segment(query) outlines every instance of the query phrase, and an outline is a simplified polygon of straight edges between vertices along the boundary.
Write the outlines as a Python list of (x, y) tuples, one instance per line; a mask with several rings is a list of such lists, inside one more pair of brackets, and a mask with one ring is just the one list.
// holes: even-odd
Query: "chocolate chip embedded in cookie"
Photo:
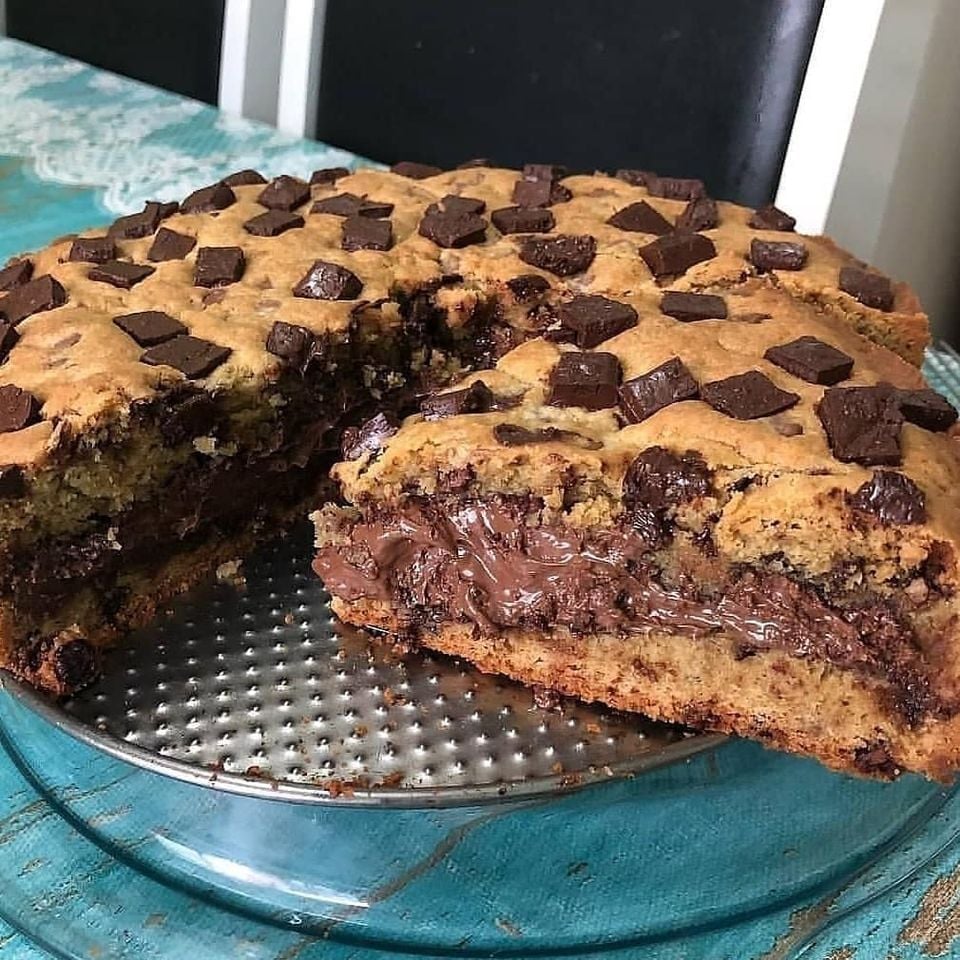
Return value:
[(558, 235), (550, 238), (530, 237), (521, 242), (519, 252), (520, 260), (561, 277), (571, 276), (586, 271), (592, 263), (596, 254), (596, 239), (588, 235)]
[(293, 295), (301, 298), (325, 300), (351, 300), (359, 297), (363, 287), (361, 280), (350, 270), (338, 264), (321, 260), (317, 260), (293, 288)]
[(85, 262), (99, 264), (104, 263), (115, 258), (117, 254), (116, 244), (111, 236), (90, 238), (78, 237), (72, 243), (67, 259), (72, 262)]
[(670, 233), (675, 229), (658, 211), (645, 201), (639, 201), (626, 206), (615, 213), (605, 222), (624, 231), (636, 232), (659, 235)]
[(8, 384), (0, 386), (0, 434), (18, 431), (40, 420), (40, 403), (32, 394), (14, 385)]
[(664, 277), (683, 274), (692, 266), (715, 257), (717, 252), (714, 243), (702, 234), (677, 231), (663, 236), (639, 248), (639, 254), (656, 279)]
[(28, 259), (17, 259), (0, 270), (0, 292), (8, 292), (27, 283), (33, 275), (33, 263)]
[(631, 463), (624, 477), (622, 488), (624, 504), (628, 509), (641, 506), (660, 512), (709, 494), (712, 488), (713, 473), (699, 453), (689, 449), (679, 455), (659, 445), (654, 445), (641, 452)]
[(187, 335), (180, 335), (150, 348), (141, 357), (141, 362), (150, 365), (164, 365), (173, 367), (181, 372), (188, 379), (198, 379), (206, 376), (223, 363), (231, 355), (231, 349), (200, 338)]
[(459, 248), (480, 243), (486, 239), (487, 221), (475, 214), (454, 212), (446, 213), (440, 211), (426, 214), (421, 220), (418, 229), (420, 235), (445, 248)]
[(439, 167), (410, 161), (401, 161), (390, 167), (390, 172), (412, 179), (420, 180), (438, 175), (443, 172)]
[(826, 390), (816, 409), (834, 456), (841, 461), (859, 463), (863, 465), (899, 465), (901, 458), (900, 435), (903, 419), (897, 392), (886, 384), (873, 386), (833, 387)]
[(550, 289), (550, 284), (545, 278), (537, 274), (525, 274), (506, 281), (506, 285), (509, 289), (518, 303), (526, 303), (537, 298)]
[(578, 406), (590, 410), (598, 410), (616, 406), (621, 373), (620, 362), (615, 355), (603, 352), (566, 352), (561, 355), (550, 376), (547, 404), (561, 407)]
[(477, 380), (467, 388), (459, 390), (436, 394), (421, 401), (420, 410), (425, 420), (438, 420), (457, 415), (489, 412), (495, 398), (492, 392), (482, 380)]
[(674, 357), (644, 374), (623, 383), (619, 389), (620, 407), (629, 423), (639, 423), (653, 415), (657, 411), (675, 402), (697, 399), (699, 395), (699, 385), (679, 357)]
[(839, 275), (839, 288), (867, 306), (886, 312), (892, 311), (894, 301), (893, 289), (889, 278), (875, 271), (867, 270), (856, 266), (848, 265), (841, 268)]
[(812, 336), (804, 336), (788, 343), (768, 348), (764, 354), (764, 358), (795, 376), (808, 382), (824, 385), (834, 385), (850, 376), (854, 363), (853, 359), (836, 348)]
[(251, 169), (247, 169), (238, 171), (223, 178), (220, 182), (229, 187), (266, 184), (267, 180), (258, 171)]
[(361, 216), (356, 216), (345, 219), (342, 226), (341, 245), (342, 249), (349, 251), (365, 249), (383, 251), (389, 250), (393, 244), (392, 223), (388, 220), (376, 220)]
[(702, 399), (715, 409), (737, 420), (749, 420), (770, 416), (794, 406), (800, 399), (798, 394), (782, 390), (761, 372), (753, 370), (702, 385), (700, 392)]
[(914, 390), (899, 390), (898, 395), (899, 409), (907, 421), (928, 430), (937, 432), (949, 429), (957, 420), (957, 411), (949, 401), (934, 390), (927, 388)]
[(260, 193), (257, 197), (257, 203), (272, 210), (290, 211), (306, 202), (310, 197), (310, 187), (305, 181), (289, 176), (283, 175), (273, 179)]
[(0, 299), (0, 317), (15, 326), (34, 314), (61, 306), (67, 302), (67, 294), (62, 285), (52, 275), (43, 275), (16, 287)]
[(883, 525), (919, 524), (926, 521), (925, 497), (922, 490), (909, 478), (898, 472), (886, 470), (879, 470), (852, 495), (849, 500), (851, 507), (858, 512), (872, 515)]
[(397, 433), (399, 429), (399, 422), (395, 416), (388, 412), (380, 412), (357, 427), (350, 427), (344, 430), (342, 441), (342, 452), (345, 460), (357, 460), (365, 453), (378, 451), (390, 437)]
[(660, 309), (663, 313), (683, 322), (691, 322), (712, 319), (727, 319), (727, 308), (725, 300), (721, 297), (715, 295), (690, 293), (677, 291), (667, 291), (661, 299)]
[(748, 221), (748, 226), (752, 228), (786, 232), (794, 230), (796, 223), (795, 219), (772, 204), (767, 204), (753, 212)]
[(315, 336), (311, 331), (301, 326), (292, 324), (282, 321), (275, 321), (267, 338), (265, 345), (268, 352), (298, 367), (303, 366), (311, 351), (315, 342)]
[(245, 272), (245, 257), (241, 247), (201, 247), (197, 253), (194, 276), (194, 285), (206, 287), (219, 287), (229, 285), (240, 280)]
[(749, 258), (751, 262), (759, 271), (782, 270), (793, 271), (800, 270), (807, 264), (808, 252), (805, 244), (793, 241), (769, 241), (754, 239), (751, 242)]
[(196, 190), (185, 198), (179, 206), (182, 213), (201, 213), (222, 210), (227, 208), (236, 202), (236, 196), (232, 189), (222, 182), (218, 183)]
[(156, 345), (179, 335), (187, 333), (187, 328), (175, 318), (162, 311), (144, 311), (114, 317), (113, 322), (141, 346), (147, 347)]
[(553, 214), (549, 209), (534, 208), (509, 207), (497, 209), (491, 213), (491, 220), (493, 224), (502, 234), (537, 233), (547, 232), (555, 227), (555, 219)]
[(291, 229), (303, 227), (305, 222), (302, 216), (280, 209), (271, 209), (250, 219), (243, 224), (244, 229), (253, 236), (264, 237), (275, 237)]
[(196, 244), (196, 238), (175, 231), (165, 227), (159, 229), (147, 254), (147, 259), (154, 262), (162, 262), (183, 259), (192, 251)]
[(127, 261), (111, 260), (95, 266), (86, 275), (92, 280), (109, 284), (118, 288), (128, 290), (154, 273), (156, 268), (147, 265), (132, 263)]
[(603, 446), (602, 442), (572, 431), (551, 427), (531, 429), (518, 424), (502, 423), (496, 425), (493, 430), (494, 439), (501, 445), (509, 447), (555, 442), (571, 444), (585, 449), (594, 450), (599, 449)]
[(636, 325), (638, 321), (638, 315), (635, 309), (629, 304), (596, 295), (576, 297), (556, 307), (556, 314), (565, 329), (572, 332), (574, 342), (582, 349), (591, 349), (627, 329)]

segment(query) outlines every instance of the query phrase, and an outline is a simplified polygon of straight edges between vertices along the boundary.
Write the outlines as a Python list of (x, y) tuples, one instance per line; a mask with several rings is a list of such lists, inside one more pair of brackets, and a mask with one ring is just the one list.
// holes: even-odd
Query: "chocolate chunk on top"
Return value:
[(390, 168), (390, 172), (412, 179), (420, 180), (435, 176), (443, 172), (439, 167), (410, 161), (400, 161)]
[(435, 394), (421, 401), (420, 409), (425, 420), (437, 420), (457, 415), (471, 414), (488, 412), (492, 407), (494, 399), (493, 393), (482, 380), (477, 380), (465, 389)]
[(525, 274), (506, 281), (506, 285), (510, 290), (518, 303), (524, 303), (536, 298), (550, 289), (550, 284), (545, 278), (537, 274)]
[(312, 350), (315, 340), (314, 334), (309, 329), (282, 321), (275, 321), (266, 341), (266, 348), (268, 352), (298, 367), (302, 367)]
[(136, 239), (151, 235), (155, 233), (161, 221), (176, 212), (178, 208), (177, 204), (160, 203), (155, 201), (148, 201), (141, 212), (120, 217), (108, 228), (108, 235), (122, 239)]
[(220, 182), (229, 187), (264, 184), (268, 181), (258, 171), (251, 169), (238, 171), (223, 178)]
[(72, 262), (85, 262), (97, 264), (104, 263), (115, 258), (117, 254), (116, 243), (111, 236), (90, 238), (78, 237), (72, 243), (67, 259)]
[(182, 213), (202, 213), (226, 209), (236, 202), (236, 196), (231, 188), (224, 183), (220, 182), (197, 190), (185, 198), (179, 206)]
[(699, 387), (689, 370), (677, 356), (643, 374), (623, 383), (619, 389), (620, 405), (627, 420), (631, 423), (641, 422), (659, 410), (676, 402), (695, 399), (699, 396)]
[(570, 190), (561, 184), (548, 180), (534, 180), (520, 179), (514, 186), (512, 197), (514, 203), (522, 207), (546, 207), (558, 203), (566, 202), (573, 198)]
[(638, 320), (637, 312), (631, 305), (597, 295), (576, 297), (558, 306), (556, 312), (564, 327), (574, 333), (574, 342), (582, 349), (591, 349), (608, 339), (637, 324)]
[(522, 179), (535, 182), (540, 181), (552, 182), (561, 179), (568, 174), (567, 168), (562, 165), (557, 164), (527, 163), (522, 167)]
[(898, 390), (899, 409), (907, 421), (922, 428), (933, 431), (945, 431), (957, 421), (957, 411), (949, 401), (934, 390), (926, 388), (915, 390)]
[(704, 294), (698, 294), (676, 291), (667, 291), (661, 299), (660, 309), (663, 313), (683, 322), (690, 322), (711, 319), (726, 319), (727, 315), (726, 301), (720, 296)]
[(140, 346), (149, 347), (171, 339), (179, 335), (187, 333), (187, 328), (175, 318), (161, 311), (145, 311), (118, 316), (112, 319), (114, 323), (137, 342)]
[(242, 278), (245, 270), (245, 259), (243, 251), (240, 247), (201, 247), (197, 253), (194, 276), (194, 285), (206, 287), (221, 287), (237, 282)]
[(343, 220), (341, 246), (343, 250), (354, 251), (364, 249), (383, 251), (389, 250), (393, 244), (392, 226), (390, 220), (376, 220), (361, 216), (355, 216)]
[(231, 349), (203, 339), (187, 335), (180, 335), (149, 348), (141, 357), (141, 362), (151, 365), (164, 365), (173, 367), (181, 372), (188, 379), (197, 379), (206, 376), (223, 363), (230, 356)]
[(641, 452), (631, 463), (624, 477), (622, 492), (624, 504), (629, 509), (640, 507), (663, 511), (709, 494), (712, 486), (712, 472), (699, 453), (690, 449), (679, 455), (661, 446), (652, 446)]
[(603, 352), (566, 352), (561, 355), (550, 376), (547, 404), (555, 406), (578, 406), (590, 410), (598, 410), (615, 406), (621, 374), (620, 362), (615, 355)]
[(755, 210), (748, 221), (748, 226), (752, 228), (779, 231), (793, 231), (797, 220), (772, 204), (768, 204)]
[(645, 201), (639, 201), (626, 206), (615, 213), (605, 222), (622, 230), (636, 232), (659, 235), (671, 233), (674, 228), (655, 208)]
[(532, 237), (522, 240), (518, 255), (522, 261), (561, 277), (571, 276), (586, 271), (592, 263), (596, 254), (596, 239), (588, 235), (559, 235), (548, 238)]
[(336, 182), (336, 180), (349, 175), (350, 171), (346, 168), (342, 167), (334, 167), (330, 168), (324, 168), (313, 171), (309, 181), (309, 185), (328, 185)]
[(194, 237), (176, 232), (168, 228), (160, 228), (147, 254), (147, 259), (156, 262), (184, 259), (193, 249), (197, 242)]
[(662, 177), (655, 175), (651, 175), (646, 178), (645, 185), (652, 196), (669, 199), (690, 201), (706, 195), (706, 189), (702, 180), (690, 178)]
[(107, 283), (121, 289), (130, 289), (154, 273), (155, 267), (118, 260), (111, 260), (94, 266), (86, 275), (92, 280)]
[(7, 264), (0, 272), (0, 292), (8, 292), (27, 283), (33, 275), (33, 263), (28, 259), (19, 259)]
[(7, 384), (0, 387), (0, 433), (6, 433), (18, 431), (39, 421), (40, 417), (40, 403), (32, 394), (14, 385)]
[(894, 294), (889, 278), (879, 273), (848, 264), (841, 268), (839, 276), (839, 288), (865, 305), (886, 312), (892, 311), (894, 303)]
[(4, 360), (19, 340), (19, 336), (13, 324), (5, 322), (0, 322), (0, 361)]
[(299, 228), (304, 226), (304, 220), (302, 216), (285, 210), (277, 209), (271, 209), (250, 219), (243, 224), (244, 229), (253, 236), (264, 237), (275, 237), (291, 229)]
[(349, 269), (331, 262), (317, 260), (293, 288), (293, 295), (301, 298), (327, 300), (350, 300), (359, 298), (363, 285), (359, 278)]
[(310, 187), (306, 182), (298, 178), (282, 175), (273, 179), (260, 193), (257, 197), (257, 202), (271, 210), (290, 211), (304, 203), (310, 198)]
[(323, 213), (342, 217), (361, 216), (376, 218), (389, 217), (393, 210), (393, 204), (379, 201), (372, 200), (349, 193), (342, 193), (316, 201), (311, 208), (311, 213)]
[(638, 252), (655, 278), (682, 274), (688, 269), (698, 263), (714, 258), (716, 254), (716, 248), (711, 240), (701, 234), (676, 231), (662, 236), (640, 248)]
[(532, 233), (549, 232), (555, 225), (555, 219), (553, 214), (549, 209), (535, 208), (525, 208), (517, 206), (497, 209), (490, 214), (494, 226), (503, 234)]
[(419, 234), (444, 248), (459, 248), (483, 242), (486, 238), (487, 221), (475, 214), (451, 212), (428, 213), (421, 219), (418, 229)]
[(926, 519), (925, 495), (921, 489), (908, 477), (898, 472), (886, 470), (875, 471), (873, 477), (858, 488), (849, 498), (850, 505), (856, 512), (872, 515), (883, 525), (909, 525), (923, 523)]
[(690, 201), (678, 217), (675, 224), (678, 229), (696, 232), (716, 228), (719, 224), (719, 213), (716, 201), (708, 197), (701, 197)]
[(634, 186), (646, 186), (649, 181), (656, 178), (656, 174), (650, 171), (635, 169), (621, 168), (616, 171), (615, 178)]
[(425, 214), (482, 214), (486, 207), (485, 201), (478, 198), (447, 194), (439, 202), (430, 204), (425, 210)]
[(799, 400), (799, 395), (782, 390), (761, 372), (753, 370), (741, 374), (704, 384), (701, 388), (701, 397), (713, 408), (737, 420), (748, 420), (770, 416), (794, 406)]
[(52, 276), (48, 274), (36, 278), (15, 288), (0, 299), (0, 317), (15, 326), (28, 317), (36, 313), (56, 308), (66, 303), (68, 298), (66, 292), (60, 283)]
[(754, 238), (751, 242), (749, 257), (752, 264), (762, 272), (773, 270), (783, 270), (794, 271), (802, 269), (806, 264), (808, 257), (808, 252), (804, 243), (792, 241), (768, 241)]
[(855, 462), (865, 465), (899, 465), (901, 458), (900, 435), (903, 419), (896, 391), (887, 384), (873, 386), (831, 387), (826, 390), (816, 409), (834, 456), (844, 462)]
[(834, 347), (812, 336), (804, 336), (788, 343), (768, 348), (764, 355), (766, 359), (795, 376), (808, 382), (831, 386), (849, 377), (854, 364), (853, 359)]
[(359, 459), (364, 453), (380, 451), (388, 439), (398, 432), (400, 424), (396, 417), (388, 412), (380, 412), (358, 427), (348, 427), (343, 433), (341, 446), (344, 459), (349, 460)]

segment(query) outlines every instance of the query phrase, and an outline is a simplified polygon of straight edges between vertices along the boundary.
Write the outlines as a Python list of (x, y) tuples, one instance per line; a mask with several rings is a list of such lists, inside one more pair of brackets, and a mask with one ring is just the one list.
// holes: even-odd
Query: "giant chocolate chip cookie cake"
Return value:
[[(95, 650), (223, 562), (318, 505), (316, 565), (342, 618), (464, 657), (480, 668), (670, 721), (753, 736), (845, 769), (887, 777), (902, 768), (945, 778), (960, 765), (960, 638), (956, 600), (960, 473), (948, 434), (957, 414), (917, 373), (928, 330), (915, 296), (820, 237), (798, 236), (791, 218), (772, 206), (753, 211), (709, 198), (701, 183), (637, 171), (577, 176), (544, 164), (513, 171), (472, 163), (450, 173), (408, 162), (383, 171), (322, 170), (307, 181), (243, 171), (174, 203), (149, 202), (143, 211), (11, 262), (0, 273), (0, 643), (3, 664), (35, 683), (62, 694), (91, 679)], [(342, 462), (334, 469), (347, 505), (325, 478), (342, 442)]]

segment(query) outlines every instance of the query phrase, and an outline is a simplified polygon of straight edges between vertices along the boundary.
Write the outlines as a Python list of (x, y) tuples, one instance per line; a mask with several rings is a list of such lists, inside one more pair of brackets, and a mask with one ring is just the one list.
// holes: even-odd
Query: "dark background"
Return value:
[[(467, 3), (454, 0), (328, 0), (316, 136), (386, 163), (407, 158), (449, 167), (471, 157), (486, 156), (499, 163), (558, 162), (583, 170), (639, 167), (670, 175), (703, 177), (712, 195), (755, 205), (773, 198), (823, 0), (659, 0), (524, 0), (518, 3)], [(224, 1), (220, 0), (85, 0), (80, 5), (54, 0), (7, 0), (9, 35), (210, 103), (216, 103)]]

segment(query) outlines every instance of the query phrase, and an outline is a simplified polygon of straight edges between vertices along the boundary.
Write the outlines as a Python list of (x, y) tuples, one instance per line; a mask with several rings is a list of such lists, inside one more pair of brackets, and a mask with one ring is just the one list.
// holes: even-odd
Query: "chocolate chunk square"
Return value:
[(280, 209), (271, 209), (250, 219), (244, 223), (244, 229), (253, 236), (264, 237), (275, 237), (291, 229), (299, 228), (304, 226), (304, 220), (302, 216)]
[(652, 172), (638, 169), (621, 168), (616, 171), (615, 178), (632, 185), (646, 187), (649, 181), (656, 179), (656, 174)]
[(350, 193), (343, 193), (317, 200), (311, 207), (310, 213), (322, 213), (336, 216), (347, 217), (358, 215), (360, 209), (364, 202), (363, 198)]
[(551, 182), (561, 179), (567, 175), (568, 171), (565, 166), (557, 164), (531, 163), (526, 163), (522, 169), (522, 179), (529, 181), (546, 181)]
[(706, 195), (705, 184), (700, 179), (686, 178), (664, 177), (653, 175), (647, 177), (645, 185), (652, 196), (669, 199), (690, 201)]
[(482, 218), (474, 214), (448, 213), (428, 213), (421, 220), (418, 229), (419, 234), (444, 248), (459, 248), (484, 242), (486, 235), (487, 222)]
[(273, 326), (266, 340), (266, 349), (272, 354), (298, 367), (302, 366), (312, 351), (316, 338), (311, 331), (301, 326), (287, 323), (283, 321), (276, 321)]
[(18, 431), (39, 421), (40, 417), (40, 404), (36, 397), (30, 393), (14, 385), (7, 384), (0, 386), (0, 434)]
[(310, 198), (310, 187), (306, 182), (297, 178), (285, 175), (281, 175), (271, 181), (260, 193), (257, 197), (258, 203), (272, 210), (290, 211), (304, 203)]
[(767, 241), (754, 238), (751, 242), (749, 258), (752, 263), (759, 271), (782, 270), (794, 271), (801, 270), (806, 264), (808, 257), (808, 252), (804, 243), (792, 241)]
[(236, 202), (236, 196), (231, 188), (222, 182), (218, 183), (196, 190), (185, 198), (179, 206), (182, 213), (202, 213), (226, 209)]
[(899, 409), (907, 421), (930, 431), (945, 431), (957, 421), (957, 411), (949, 401), (934, 390), (927, 388), (915, 390), (898, 390)]
[(306, 274), (293, 288), (293, 295), (301, 298), (327, 300), (351, 300), (359, 297), (363, 286), (361, 280), (349, 269), (331, 262), (316, 260)]
[(159, 311), (145, 311), (113, 317), (113, 322), (121, 329), (135, 340), (140, 346), (149, 347), (171, 339), (179, 335), (187, 333), (187, 328), (175, 318), (166, 313)]
[(34, 268), (32, 262), (28, 259), (19, 259), (7, 264), (0, 272), (0, 292), (8, 292), (27, 283), (32, 277)]
[(245, 272), (245, 259), (243, 251), (240, 247), (201, 247), (197, 253), (194, 276), (194, 285), (206, 287), (219, 287), (229, 285), (240, 280)]
[(388, 220), (376, 220), (361, 216), (355, 216), (343, 220), (341, 246), (343, 250), (354, 251), (364, 249), (383, 251), (389, 250), (393, 244), (392, 223)]
[(755, 229), (759, 229), (779, 231), (793, 231), (797, 220), (772, 204), (768, 204), (755, 210), (748, 221), (748, 226)]
[(155, 233), (161, 221), (176, 211), (178, 205), (172, 204), (173, 210), (169, 211), (171, 205), (148, 201), (141, 212), (121, 217), (114, 221), (108, 230), (108, 235), (120, 239), (136, 239), (151, 235)]
[(726, 301), (720, 296), (704, 294), (699, 294), (676, 291), (668, 291), (662, 296), (660, 308), (663, 313), (683, 322), (691, 322), (712, 319), (726, 319), (727, 315)]
[(858, 512), (873, 515), (883, 526), (920, 524), (926, 520), (925, 494), (910, 478), (898, 472), (886, 470), (879, 470), (874, 473), (872, 478), (859, 487), (849, 499), (850, 506)]
[(808, 382), (831, 386), (849, 377), (854, 364), (853, 359), (834, 347), (812, 336), (805, 336), (788, 343), (768, 348), (764, 355), (766, 359), (795, 376)]
[(716, 201), (708, 197), (701, 197), (690, 201), (675, 221), (677, 229), (695, 232), (716, 228), (719, 224), (719, 213)]
[(168, 228), (162, 227), (158, 231), (147, 255), (147, 259), (154, 262), (162, 262), (183, 259), (192, 251), (197, 242), (194, 237), (176, 232)]
[(389, 170), (393, 173), (412, 179), (420, 180), (435, 176), (443, 172), (439, 167), (410, 161), (400, 161), (392, 166)]
[(506, 285), (510, 290), (518, 303), (525, 303), (535, 299), (550, 289), (550, 283), (543, 277), (536, 274), (525, 274), (506, 281)]
[(267, 183), (266, 179), (258, 171), (251, 169), (245, 169), (226, 176), (220, 182), (229, 187), (252, 185), (259, 185)]
[(107, 283), (121, 289), (130, 289), (148, 277), (155, 272), (155, 268), (151, 266), (118, 260), (112, 260), (94, 266), (87, 274), (88, 278), (95, 281)]
[(899, 465), (901, 458), (900, 435), (903, 418), (897, 393), (890, 385), (882, 384), (874, 386), (846, 387), (831, 387), (826, 390), (816, 410), (826, 433), (832, 452), (838, 460), (866, 465)]
[(530, 265), (547, 271), (561, 277), (571, 276), (586, 271), (592, 263), (596, 254), (596, 239), (588, 235), (558, 235), (550, 238), (531, 237), (520, 242), (519, 258)]
[(425, 214), (451, 214), (456, 215), (481, 214), (485, 211), (486, 205), (482, 199), (448, 194), (437, 203), (430, 204), (425, 210)]
[(345, 430), (342, 437), (342, 452), (345, 460), (358, 460), (364, 453), (380, 451), (388, 439), (397, 433), (400, 425), (398, 419), (390, 412), (380, 412), (358, 427), (350, 427)]
[(848, 265), (841, 268), (839, 276), (839, 288), (865, 305), (886, 312), (892, 311), (894, 301), (893, 289), (889, 278), (877, 272), (866, 270), (856, 266)]
[(752, 370), (741, 374), (704, 384), (700, 390), (702, 399), (715, 409), (735, 419), (748, 420), (770, 416), (794, 406), (800, 399), (798, 394), (782, 390), (761, 372)]
[(674, 357), (644, 374), (623, 383), (619, 389), (620, 406), (629, 423), (639, 423), (661, 409), (676, 402), (697, 399), (699, 392), (698, 384), (679, 357)]
[(311, 175), (309, 182), (310, 186), (319, 185), (329, 185), (335, 183), (336, 180), (349, 175), (350, 171), (346, 168), (342, 167), (316, 169)]
[(67, 259), (72, 262), (85, 262), (97, 264), (104, 263), (115, 258), (117, 254), (116, 243), (112, 237), (103, 237), (89, 238), (77, 237), (72, 244)]
[(66, 303), (68, 298), (66, 292), (60, 283), (52, 276), (48, 274), (36, 278), (15, 288), (0, 300), (0, 317), (15, 326), (31, 315), (58, 307)]
[(12, 323), (4, 322), (0, 322), (0, 361), (5, 360), (19, 339), (19, 335)]
[(716, 248), (710, 239), (701, 234), (676, 231), (670, 234), (664, 235), (640, 248), (639, 253), (655, 278), (682, 274), (688, 269), (698, 263), (714, 258), (716, 254)]
[(173, 367), (181, 372), (188, 379), (197, 379), (206, 376), (223, 363), (231, 353), (230, 349), (200, 338), (187, 335), (181, 335), (165, 341), (150, 348), (141, 357), (141, 362), (151, 365), (164, 365)]
[(555, 227), (555, 219), (553, 214), (549, 209), (513, 207), (497, 209), (491, 213), (491, 219), (495, 227), (504, 235), (519, 233), (536, 233), (547, 232)]
[(657, 210), (645, 201), (639, 201), (621, 209), (612, 215), (606, 222), (622, 230), (636, 232), (659, 235), (671, 233), (674, 228)]
[(514, 203), (522, 207), (546, 207), (558, 203), (568, 202), (572, 197), (571, 191), (561, 184), (547, 180), (535, 180), (521, 179), (515, 184), (512, 197)]
[(579, 296), (557, 306), (556, 313), (565, 328), (573, 332), (575, 343), (582, 349), (590, 349), (631, 327), (635, 326), (638, 321), (637, 312), (631, 305), (597, 295)]
[(419, 408), (425, 420), (438, 420), (457, 415), (480, 413), (488, 412), (492, 408), (494, 395), (482, 380), (477, 380), (465, 389), (435, 394), (423, 400)]
[(603, 352), (564, 352), (551, 373), (547, 403), (554, 406), (578, 406), (592, 411), (616, 406), (621, 373), (619, 360), (615, 355)]

